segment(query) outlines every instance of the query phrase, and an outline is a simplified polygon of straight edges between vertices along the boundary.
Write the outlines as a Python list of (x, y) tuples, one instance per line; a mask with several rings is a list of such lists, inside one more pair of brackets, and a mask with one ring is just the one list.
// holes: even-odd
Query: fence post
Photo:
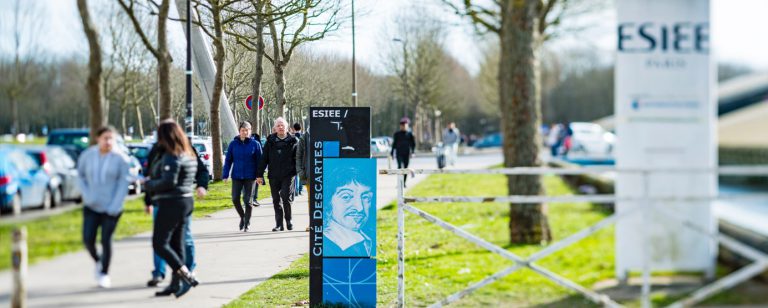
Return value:
[(404, 222), (404, 208), (405, 204), (404, 197), (404, 183), (406, 174), (398, 175), (398, 211), (397, 215), (398, 233), (398, 288), (397, 307), (401, 308), (405, 306), (405, 257)]
[(26, 287), (27, 265), (27, 234), (26, 227), (23, 226), (19, 229), (15, 229), (13, 233), (12, 254), (13, 290), (11, 303), (11, 307), (16, 308), (22, 308), (27, 307), (26, 298)]
[[(647, 234), (646, 232), (641, 232), (642, 239), (641, 243), (643, 246), (643, 266), (641, 300), (642, 308), (651, 308), (651, 301), (650, 294), (651, 290), (650, 279), (651, 278), (650, 271), (650, 245)], [(649, 186), (650, 180), (649, 178), (650, 174), (648, 171), (643, 171), (642, 174), (643, 180), (643, 200), (641, 201), (643, 208), (641, 212), (642, 216), (642, 225), (647, 225), (649, 212), (653, 207), (651, 199)]]

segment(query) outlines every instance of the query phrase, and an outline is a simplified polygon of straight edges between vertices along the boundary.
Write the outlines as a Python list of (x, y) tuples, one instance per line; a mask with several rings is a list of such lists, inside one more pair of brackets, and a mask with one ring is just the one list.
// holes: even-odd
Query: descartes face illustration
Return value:
[(355, 179), (351, 179), (346, 184), (337, 187), (332, 196), (331, 203), (332, 206), (331, 217), (334, 221), (345, 228), (357, 232), (368, 221), (368, 214), (372, 203), (373, 195), (372, 188), (359, 182)]

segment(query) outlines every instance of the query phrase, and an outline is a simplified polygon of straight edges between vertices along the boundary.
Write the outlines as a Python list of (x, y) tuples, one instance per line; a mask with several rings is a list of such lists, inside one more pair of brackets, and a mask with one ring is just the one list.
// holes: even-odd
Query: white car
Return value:
[[(210, 179), (213, 179), (212, 159), (213, 155), (213, 149), (212, 144), (210, 138), (203, 138), (197, 137), (192, 139), (192, 144), (198, 153), (199, 156), (208, 170)], [(223, 164), (223, 157), (222, 162)]]
[(569, 124), (573, 133), (571, 143), (571, 148), (568, 154), (569, 158), (575, 156), (589, 158), (612, 158), (614, 146), (616, 136), (612, 133), (607, 131), (597, 124), (585, 122), (574, 122)]
[(391, 149), (387, 140), (383, 138), (371, 138), (371, 156), (376, 157), (386, 157), (389, 153)]

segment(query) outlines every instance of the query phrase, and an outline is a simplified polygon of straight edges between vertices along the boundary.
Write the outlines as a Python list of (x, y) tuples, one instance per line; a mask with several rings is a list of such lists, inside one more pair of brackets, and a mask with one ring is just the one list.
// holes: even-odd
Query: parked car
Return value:
[(371, 138), (371, 155), (374, 157), (386, 157), (389, 153), (391, 149), (391, 148), (386, 139), (375, 137), (377, 138)]
[(36, 207), (51, 208), (54, 194), (54, 188), (49, 186), (51, 182), (51, 177), (44, 169), (39, 166), (31, 156), (21, 149), (10, 147), (0, 147), (0, 209), (3, 212), (14, 211), (20, 211), (24, 208)]
[(569, 124), (573, 133), (571, 143), (571, 147), (568, 153), (569, 158), (575, 156), (581, 156), (591, 158), (607, 158), (612, 156), (615, 140), (615, 134), (608, 132), (599, 125), (594, 123), (582, 122), (574, 122)]
[[(89, 131), (86, 129), (55, 129), (49, 134), (47, 144), (50, 145), (57, 145), (63, 147), (76, 163), (79, 156), (89, 145)], [(116, 146), (124, 153), (130, 157), (130, 168), (129, 173), (136, 180), (129, 185), (129, 192), (136, 194), (140, 194), (142, 190), (140, 176), (144, 174), (141, 163), (136, 157), (132, 156), (122, 137), (118, 134), (116, 137), (117, 142)]]
[[(197, 137), (192, 139), (192, 144), (195, 149), (198, 153), (198, 155), (201, 159), (208, 170), (210, 179), (213, 179), (212, 159), (213, 155), (213, 149), (212, 144), (210, 138)], [(222, 155), (222, 162), (224, 161), (224, 157)]]
[(501, 133), (491, 133), (493, 134), (489, 134), (478, 140), (473, 144), (474, 147), (480, 149), (480, 148), (501, 147), (502, 145), (502, 137)]
[(52, 207), (59, 206), (62, 200), (78, 200), (82, 197), (78, 182), (78, 173), (76, 168), (76, 164), (67, 153), (65, 150), (58, 146), (37, 146), (24, 148), (51, 177), (51, 183), (49, 186), (55, 188), (53, 191), (53, 202)]
[(140, 163), (142, 167), (143, 174), (149, 174), (147, 169), (148, 165), (148, 156), (152, 146), (151, 144), (141, 143), (139, 144), (128, 144), (127, 146), (132, 156), (136, 158)]

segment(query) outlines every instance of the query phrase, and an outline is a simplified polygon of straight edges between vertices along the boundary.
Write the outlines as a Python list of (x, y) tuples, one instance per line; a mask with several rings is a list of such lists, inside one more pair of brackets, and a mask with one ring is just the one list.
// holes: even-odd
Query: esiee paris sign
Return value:
[(310, 213), (311, 217), (310, 232), (310, 305), (335, 304), (352, 307), (375, 307), (376, 300), (376, 160), (370, 158), (370, 107), (310, 107), (310, 135), (308, 152), (310, 163)]
[[(688, 171), (669, 172), (674, 169), (695, 170), (713, 170), (716, 166), (716, 97), (715, 70), (710, 52), (710, 0), (617, 0), (617, 54), (615, 78), (616, 164), (619, 169), (654, 169), (645, 175), (637, 173), (618, 173), (615, 193), (620, 197), (641, 198), (645, 196), (664, 198), (700, 198), (716, 195), (717, 178), (712, 173)], [(640, 213), (618, 221), (616, 228), (616, 275), (624, 281), (631, 272), (646, 268), (652, 271), (680, 271), (703, 272), (713, 278), (718, 247), (708, 236), (685, 227), (679, 220), (669, 216), (667, 212), (675, 213), (710, 234), (717, 229), (709, 201), (635, 201), (617, 201), (616, 210), (619, 214), (634, 210)]]

